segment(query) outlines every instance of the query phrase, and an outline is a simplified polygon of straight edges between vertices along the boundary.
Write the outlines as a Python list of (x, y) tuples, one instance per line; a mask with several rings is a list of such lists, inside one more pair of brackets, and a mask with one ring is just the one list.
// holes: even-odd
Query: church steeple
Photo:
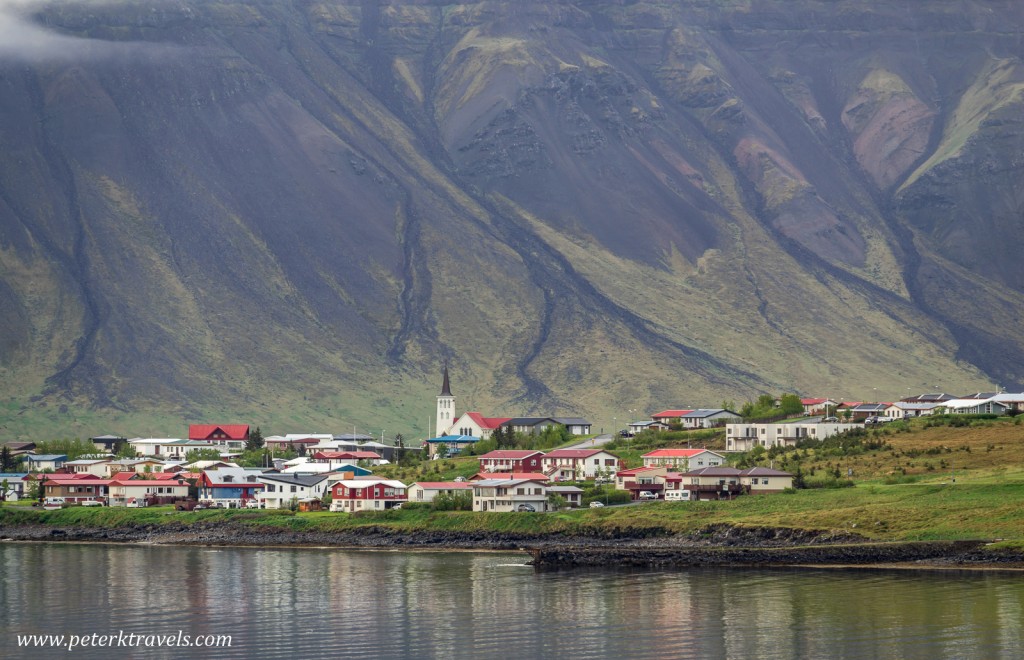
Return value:
[(455, 400), (455, 396), (451, 393), (449, 373), (447, 363), (445, 363), (441, 392), (437, 397), (435, 436), (438, 437), (448, 433), (455, 420), (454, 414)]
[(446, 362), (444, 369), (443, 376), (443, 381), (442, 388), (440, 396), (453, 396), (450, 390), (450, 384), (448, 367)]

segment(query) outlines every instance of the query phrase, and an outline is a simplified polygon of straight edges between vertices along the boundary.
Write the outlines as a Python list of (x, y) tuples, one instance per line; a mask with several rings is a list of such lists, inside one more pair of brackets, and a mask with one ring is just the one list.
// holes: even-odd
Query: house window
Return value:
[(297, 489), (296, 485), (291, 485), (290, 488), (290, 492), (294, 493), (298, 490)]
[(266, 487), (267, 492), (276, 492), (276, 486), (273, 484), (267, 484)]

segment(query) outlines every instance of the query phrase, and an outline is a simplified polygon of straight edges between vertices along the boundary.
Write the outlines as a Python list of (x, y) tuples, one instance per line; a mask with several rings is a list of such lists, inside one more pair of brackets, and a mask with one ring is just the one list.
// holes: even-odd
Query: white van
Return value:
[(61, 497), (48, 497), (44, 499), (43, 508), (52, 509), (56, 509), (61, 508), (66, 504), (65, 498)]

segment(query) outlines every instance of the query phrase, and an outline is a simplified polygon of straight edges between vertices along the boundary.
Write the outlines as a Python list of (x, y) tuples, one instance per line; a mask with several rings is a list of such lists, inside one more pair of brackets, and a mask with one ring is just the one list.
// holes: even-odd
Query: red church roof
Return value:
[(484, 417), (478, 412), (468, 412), (466, 413), (481, 429), (492, 430), (511, 420), (513, 418), (498, 418), (494, 417), (490, 418)]

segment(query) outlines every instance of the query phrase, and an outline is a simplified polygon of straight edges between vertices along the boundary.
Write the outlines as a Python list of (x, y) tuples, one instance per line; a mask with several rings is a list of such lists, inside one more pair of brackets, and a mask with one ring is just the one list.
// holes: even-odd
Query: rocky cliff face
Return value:
[(560, 411), (610, 420), (615, 411), (672, 405), (711, 405), (783, 389), (856, 399), (929, 390), (974, 390), (1024, 381), (1021, 161), (1021, 5), (1011, 2), (874, 3), (761, 0), (470, 2), (355, 0), (332, 2), (25, 2), (0, 14), (0, 252), (0, 362), (11, 430), (45, 406), (54, 424), (66, 424), (86, 410), (195, 417), (214, 414), (304, 425), (383, 418), (424, 432), (441, 361), (451, 360), (462, 405), (511, 414)]

